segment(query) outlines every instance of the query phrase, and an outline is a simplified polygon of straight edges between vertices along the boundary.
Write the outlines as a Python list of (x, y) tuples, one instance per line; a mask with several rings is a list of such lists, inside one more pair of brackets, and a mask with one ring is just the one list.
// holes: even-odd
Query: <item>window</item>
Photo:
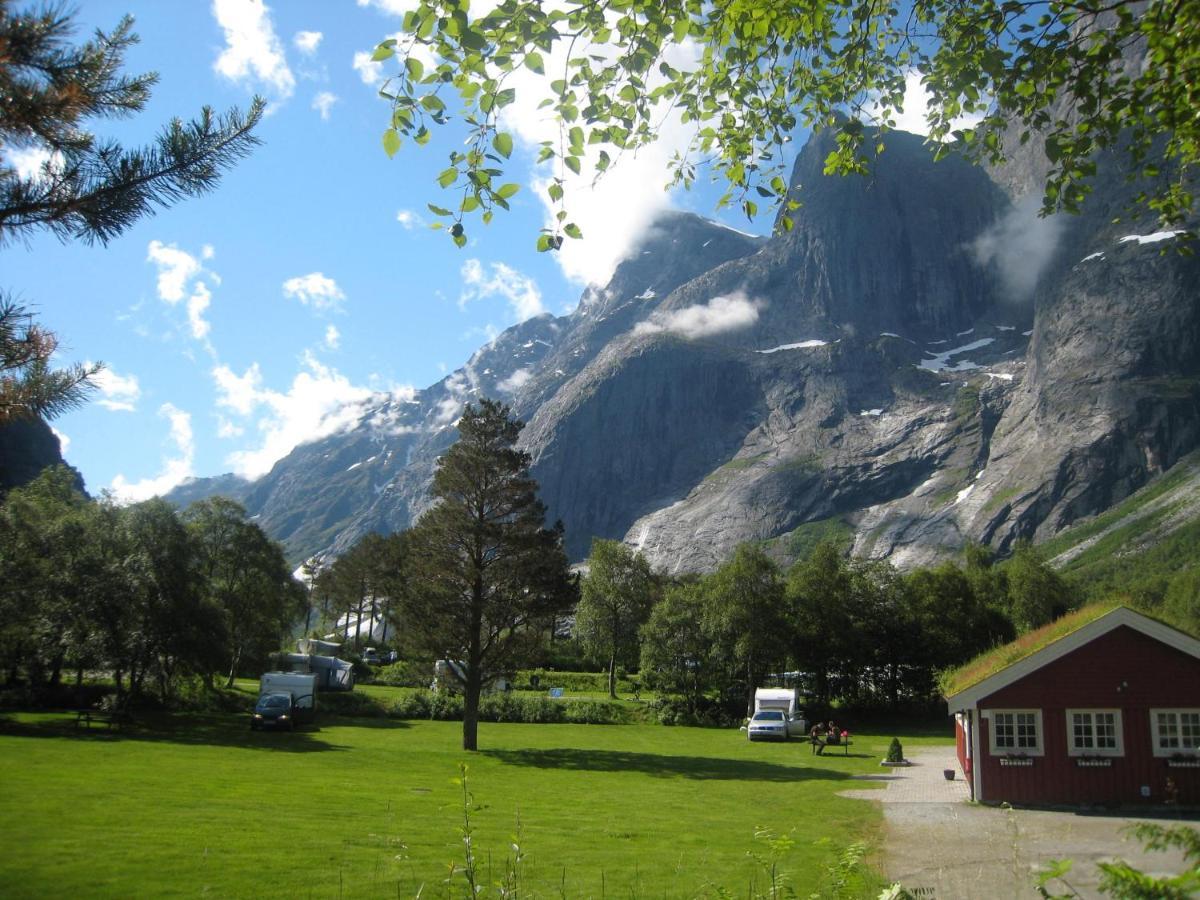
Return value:
[(1154, 756), (1167, 757), (1177, 755), (1196, 755), (1200, 750), (1200, 709), (1152, 709), (1150, 713)]
[(1070, 710), (1066, 710), (1068, 753), (1072, 756), (1123, 756), (1123, 741), (1121, 711), (1117, 710)]
[(993, 755), (1042, 755), (1042, 710), (1005, 710), (1003, 711), (991, 711), (990, 744), (990, 750)]

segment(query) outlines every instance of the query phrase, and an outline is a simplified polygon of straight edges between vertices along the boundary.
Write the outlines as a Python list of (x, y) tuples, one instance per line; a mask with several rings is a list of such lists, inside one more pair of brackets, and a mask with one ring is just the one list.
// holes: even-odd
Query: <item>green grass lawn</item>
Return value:
[[(880, 814), (874, 804), (835, 797), (854, 773), (874, 772), (892, 734), (860, 734), (850, 755), (811, 756), (806, 743), (751, 744), (737, 731), (655, 726), (480, 725), (481, 753), (462, 752), (460, 723), (325, 718), (319, 729), (281, 734), (250, 732), (246, 717), (224, 715), (147, 718), (125, 733), (78, 732), (63, 714), (15, 714), (0, 718), (0, 767), (5, 773), (0, 802), (0, 883), (4, 896), (398, 897), (447, 897), (446, 873), (463, 859), (461, 789), (454, 784), (460, 762), (468, 761), (475, 847), (485, 879), (490, 854), (493, 881), (501, 874), (520, 812), (525, 884), (541, 897), (716, 897), (718, 885), (744, 897), (752, 880), (762, 886), (764, 873), (747, 852), (769, 853), (754, 831), (764, 825), (795, 840), (779, 862), (802, 897), (817, 889), (834, 894), (827, 871), (846, 846), (873, 838)], [(848, 892), (869, 894), (875, 883), (866, 871)], [(942, 735), (905, 739), (905, 746), (948, 742)], [(459, 875), (451, 895), (465, 895)]]

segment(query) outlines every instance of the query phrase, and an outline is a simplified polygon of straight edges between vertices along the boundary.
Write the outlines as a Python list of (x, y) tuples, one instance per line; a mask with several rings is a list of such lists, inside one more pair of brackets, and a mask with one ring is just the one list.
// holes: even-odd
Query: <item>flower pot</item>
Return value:
[(956, 774), (954, 769), (944, 769), (943, 772), (944, 776), (947, 781), (954, 781)]

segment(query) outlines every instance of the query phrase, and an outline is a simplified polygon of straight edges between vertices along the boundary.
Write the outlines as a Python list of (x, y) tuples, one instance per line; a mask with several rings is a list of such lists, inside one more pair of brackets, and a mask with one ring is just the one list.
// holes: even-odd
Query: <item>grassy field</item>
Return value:
[[(473, 837), (483, 880), (500, 878), (520, 813), (524, 884), (539, 896), (715, 897), (719, 885), (743, 897), (754, 880), (762, 887), (766, 875), (748, 853), (772, 854), (755, 830), (766, 825), (794, 841), (778, 862), (800, 894), (871, 895), (872, 873), (861, 872), (842, 893), (828, 873), (846, 846), (872, 840), (879, 816), (874, 804), (835, 797), (854, 773), (873, 772), (892, 734), (859, 734), (851, 756), (814, 757), (805, 743), (749, 744), (738, 731), (655, 726), (481, 725), (479, 754), (461, 752), (459, 723), (327, 718), (318, 728), (289, 734), (250, 732), (245, 717), (224, 715), (146, 718), (125, 733), (81, 732), (62, 714), (13, 714), (0, 718), (0, 766), (5, 774), (0, 810), (0, 879), (5, 897), (83, 896), (362, 897), (464, 896), (462, 876), (446, 886), (450, 866), (462, 863), (463, 793), (453, 782), (463, 760), (468, 761)], [(905, 746), (947, 742), (940, 735), (908, 738)]]

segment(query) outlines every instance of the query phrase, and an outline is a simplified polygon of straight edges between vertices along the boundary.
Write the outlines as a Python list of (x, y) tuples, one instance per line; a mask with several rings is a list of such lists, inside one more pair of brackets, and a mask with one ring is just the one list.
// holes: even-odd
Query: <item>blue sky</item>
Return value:
[[(164, 2), (89, 0), (79, 12), (80, 38), (132, 12), (141, 41), (127, 56), (126, 72), (158, 71), (161, 80), (146, 111), (130, 120), (93, 122), (95, 133), (133, 144), (145, 142), (170, 117), (192, 118), (204, 104), (226, 110), (260, 92), (270, 104), (259, 134), (265, 144), (227, 175), (216, 192), (146, 217), (108, 246), (65, 245), (46, 235), (0, 249), (1, 284), (60, 336), (62, 361), (102, 360), (108, 368), (91, 403), (52, 422), (92, 493), (107, 488), (132, 501), (166, 490), (184, 478), (234, 471), (256, 477), (299, 442), (336, 430), (373, 391), (404, 391), (431, 385), (499, 330), (541, 311), (567, 313), (588, 281), (602, 281), (654, 212), (670, 204), (712, 214), (716, 191), (702, 189), (673, 198), (662, 191), (670, 145), (628, 161), (595, 192), (577, 183), (567, 202), (587, 237), (560, 254), (537, 254), (533, 245), (547, 212), (531, 184), (538, 177), (529, 148), (542, 126), (534, 95), (514, 109), (510, 124), (519, 138), (510, 173), (524, 188), (489, 228), (475, 227), (464, 250), (427, 226), (426, 202), (440, 200), (435, 178), (457, 136), (440, 135), (426, 147), (407, 146), (390, 161), (380, 147), (389, 109), (375, 92), (384, 70), (365, 63), (376, 43), (398, 30), (405, 0), (372, 0)], [(751, 226), (730, 216), (730, 224), (763, 232), (765, 219)]]

